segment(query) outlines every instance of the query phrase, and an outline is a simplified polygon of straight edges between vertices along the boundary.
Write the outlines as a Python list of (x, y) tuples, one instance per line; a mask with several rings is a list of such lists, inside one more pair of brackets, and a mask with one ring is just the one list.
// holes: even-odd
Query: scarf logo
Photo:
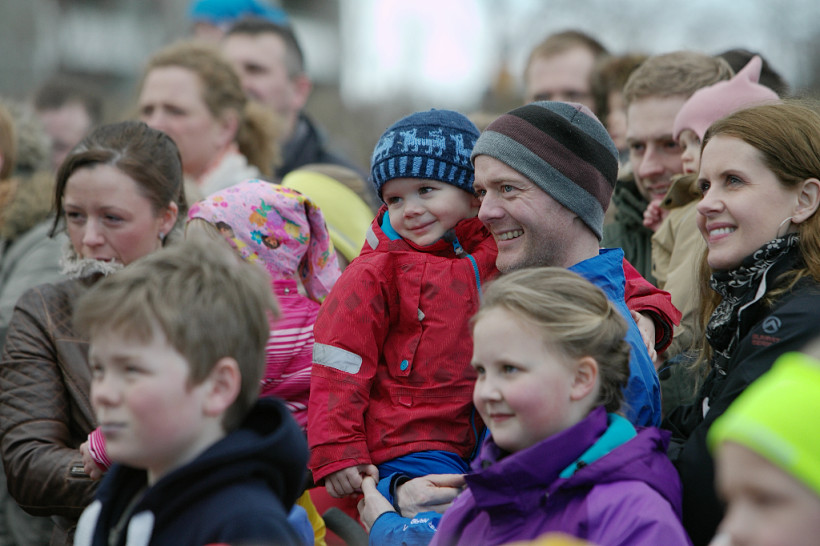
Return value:
[(773, 334), (777, 332), (780, 328), (782, 323), (780, 319), (773, 316), (769, 317), (763, 321), (762, 326), (763, 331), (768, 334)]

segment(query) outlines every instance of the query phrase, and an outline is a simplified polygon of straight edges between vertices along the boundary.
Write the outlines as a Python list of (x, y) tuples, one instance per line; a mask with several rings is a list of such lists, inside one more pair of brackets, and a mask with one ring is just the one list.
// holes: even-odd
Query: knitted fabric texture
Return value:
[(482, 134), (473, 149), (472, 160), (482, 154), (495, 158), (522, 174), (562, 205), (577, 215), (601, 241), (603, 229), (604, 214), (608, 207), (617, 178), (618, 168), (618, 152), (606, 129), (586, 106), (574, 103), (542, 101), (514, 109), (493, 121)]
[(776, 360), (771, 369), (748, 387), (713, 424), (707, 435), (709, 447), (713, 451), (723, 442), (730, 441), (748, 448), (796, 478), (820, 497), (820, 431), (813, 418), (820, 413), (820, 361), (800, 353), (785, 353)]
[(684, 104), (676, 116), (673, 128), (673, 136), (676, 141), (683, 130), (689, 129), (695, 132), (701, 141), (710, 125), (716, 121), (738, 110), (762, 103), (779, 102), (779, 97), (774, 91), (758, 83), (762, 67), (762, 59), (758, 56), (754, 56), (734, 77), (726, 81), (722, 81), (696, 91)]
[(478, 128), (465, 116), (455, 111), (434, 109), (429, 111), (414, 113), (398, 121), (389, 127), (380, 138), (373, 152), (371, 163), (371, 180), (381, 198), (383, 185), (388, 181), (397, 178), (414, 178), (435, 180), (455, 186), (473, 194), (474, 173), (470, 160), (470, 153), (479, 135)]

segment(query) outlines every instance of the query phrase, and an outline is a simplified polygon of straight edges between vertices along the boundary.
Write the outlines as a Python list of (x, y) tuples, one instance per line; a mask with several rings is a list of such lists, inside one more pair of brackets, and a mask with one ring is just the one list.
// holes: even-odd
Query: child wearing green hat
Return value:
[(726, 503), (726, 513), (712, 546), (743, 545), (760, 546), (817, 544), (820, 533), (820, 431), (813, 416), (820, 415), (820, 361), (806, 354), (793, 352), (782, 355), (770, 370), (748, 388), (711, 427), (708, 434), (708, 443), (715, 457), (717, 491)]

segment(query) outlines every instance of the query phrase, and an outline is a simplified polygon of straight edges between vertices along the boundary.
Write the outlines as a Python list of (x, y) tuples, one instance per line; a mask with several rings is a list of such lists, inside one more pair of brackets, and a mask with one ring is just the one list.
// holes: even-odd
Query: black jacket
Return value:
[[(706, 438), (709, 427), (749, 385), (769, 369), (775, 360), (785, 352), (799, 350), (817, 336), (820, 319), (820, 285), (810, 278), (803, 278), (788, 292), (782, 296), (770, 307), (762, 300), (741, 311), (739, 342), (725, 369), (712, 369), (693, 404), (679, 407), (671, 413), (661, 426), (674, 432), (669, 454), (680, 474), (683, 485), (683, 523), (695, 546), (708, 544), (723, 516), (723, 508), (717, 498), (714, 486), (715, 479), (712, 458), (707, 448)], [(703, 417), (703, 402), (708, 398), (708, 413)]]
[[(154, 484), (137, 503), (116, 544), (185, 545), (202, 545), (211, 543), (296, 545), (301, 542), (286, 520), (289, 510), (302, 491), (306, 473), (307, 448), (303, 433), (282, 403), (273, 399), (260, 399), (240, 427), (212, 446), (190, 463), (169, 473)], [(75, 537), (75, 545), (108, 545), (109, 534), (131, 502), (140, 494), (147, 484), (146, 471), (115, 464), (101, 483), (96, 499), (82, 515)]]
[(317, 163), (327, 163), (341, 165), (352, 169), (366, 179), (361, 170), (346, 159), (332, 152), (328, 148), (327, 142), (323, 134), (305, 114), (300, 114), (293, 135), (282, 147), (283, 163), (275, 171), (276, 177), (281, 180), (287, 173), (305, 165)]

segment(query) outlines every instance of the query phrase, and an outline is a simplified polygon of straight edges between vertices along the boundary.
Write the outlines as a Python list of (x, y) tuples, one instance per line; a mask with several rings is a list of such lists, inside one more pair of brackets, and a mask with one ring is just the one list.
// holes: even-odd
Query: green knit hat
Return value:
[(820, 430), (815, 421), (815, 417), (820, 414), (820, 361), (801, 353), (786, 353), (776, 360), (770, 371), (749, 386), (713, 424), (708, 433), (707, 439), (710, 450), (714, 451), (719, 444), (730, 441), (744, 446), (770, 461), (809, 487), (820, 497)]

